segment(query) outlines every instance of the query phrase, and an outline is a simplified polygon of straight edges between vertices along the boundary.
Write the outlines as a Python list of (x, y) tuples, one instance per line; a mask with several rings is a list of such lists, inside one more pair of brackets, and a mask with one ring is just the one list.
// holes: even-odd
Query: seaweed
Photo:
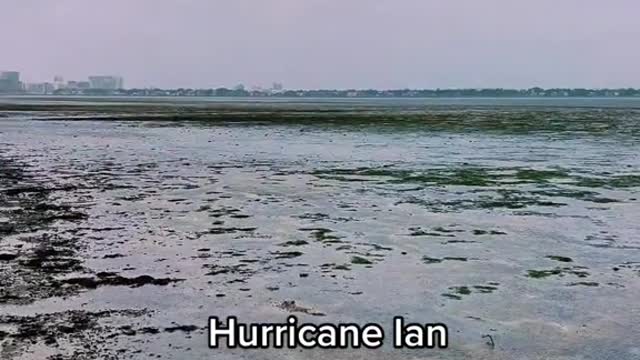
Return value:
[(364, 265), (368, 265), (373, 264), (373, 262), (363, 257), (359, 256), (352, 256), (351, 261), (352, 264)]

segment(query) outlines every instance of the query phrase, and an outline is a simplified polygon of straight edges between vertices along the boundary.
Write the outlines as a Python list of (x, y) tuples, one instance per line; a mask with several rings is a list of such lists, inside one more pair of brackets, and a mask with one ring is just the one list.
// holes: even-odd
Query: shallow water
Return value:
[[(445, 350), (335, 350), (339, 358), (538, 359), (635, 359), (640, 357), (640, 307), (636, 306), (640, 293), (640, 188), (639, 115), (631, 110), (599, 110), (588, 117), (605, 119), (606, 132), (579, 123), (574, 108), (559, 109), (547, 108), (535, 116), (570, 122), (559, 127), (536, 127), (535, 117), (524, 131), (519, 128), (490, 129), (472, 122), (436, 129), (423, 123), (387, 126), (383, 124), (242, 123), (141, 121), (39, 121), (11, 117), (0, 119), (0, 156), (8, 167), (22, 170), (24, 180), (3, 183), (4, 192), (25, 182), (50, 190), (41, 198), (24, 200), (28, 195), (4, 196), (1, 217), (17, 222), (13, 207), (25, 207), (24, 201), (49, 205), (46, 220), (0, 235), (0, 252), (18, 257), (0, 262), (5, 280), (0, 313), (18, 317), (1, 319), (0, 353), (11, 359), (36, 358), (57, 354), (93, 357), (145, 358), (159, 353), (164, 358), (325, 358), (327, 350), (255, 351), (207, 349), (206, 318), (236, 315), (243, 322), (282, 322), (290, 314), (283, 301), (296, 301), (298, 318), (315, 322), (381, 322), (389, 335), (392, 318), (399, 314), (416, 323), (443, 322), (450, 327), (450, 348)], [(18, 338), (23, 322), (49, 312), (56, 321), (67, 322), (77, 309), (92, 326), (72, 329), (53, 346), (42, 333), (61, 330), (57, 327)], [(52, 246), (68, 252), (50, 256), (33, 267), (32, 249), (53, 237), (61, 241)], [(510, 112), (482, 108), (483, 116), (509, 121)], [(446, 110), (464, 121), (477, 108)], [(30, 274), (53, 276), (45, 281), (29, 279)], [(493, 337), (495, 348), (487, 344), (486, 333)], [(70, 206), (51, 211), (51, 204)]]

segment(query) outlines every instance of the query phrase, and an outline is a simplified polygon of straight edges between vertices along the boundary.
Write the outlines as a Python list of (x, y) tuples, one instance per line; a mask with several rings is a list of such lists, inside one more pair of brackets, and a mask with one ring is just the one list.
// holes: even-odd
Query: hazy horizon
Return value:
[(24, 82), (52, 81), (56, 74), (68, 80), (82, 80), (91, 75), (119, 75), (124, 77), (126, 87), (202, 88), (231, 87), (237, 84), (268, 86), (273, 82), (280, 82), (289, 89), (335, 88), (481, 88), (578, 87), (603, 88), (640, 87), (640, 48), (634, 46), (640, 34), (636, 19), (640, 4), (631, 0), (616, 0), (609, 2), (568, 0), (560, 2), (547, 0), (526, 3), (503, 0), (471, 1), (384, 0), (378, 1), (296, 0), (240, 1), (194, 0), (177, 2), (161, 0), (112, 1), (82, 0), (24, 0), (0, 3), (0, 31), (4, 36), (0, 69), (20, 71)]

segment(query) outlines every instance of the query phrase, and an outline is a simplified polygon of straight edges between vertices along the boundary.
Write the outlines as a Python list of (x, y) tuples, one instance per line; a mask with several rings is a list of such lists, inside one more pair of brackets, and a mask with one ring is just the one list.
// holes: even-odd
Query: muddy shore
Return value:
[(452, 331), (449, 350), (335, 350), (337, 358), (532, 359), (634, 359), (640, 356), (637, 299), (640, 293), (640, 228), (636, 220), (640, 210), (640, 113), (634, 109), (484, 107), (394, 108), (379, 106), (220, 105), (207, 106), (79, 104), (1, 104), (0, 109), (0, 359), (65, 359), (220, 358), (225, 359), (326, 358), (326, 351), (271, 351), (213, 350), (206, 348), (207, 317), (237, 315), (244, 322), (280, 322), (292, 313), (309, 322), (379, 322), (387, 326), (396, 314), (417, 322), (444, 322)]

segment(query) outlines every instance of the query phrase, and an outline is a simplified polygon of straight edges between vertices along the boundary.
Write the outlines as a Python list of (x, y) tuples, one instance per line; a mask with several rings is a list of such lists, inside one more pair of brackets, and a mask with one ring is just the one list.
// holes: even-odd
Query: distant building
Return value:
[(25, 87), (25, 91), (29, 94), (44, 94), (45, 90), (44, 83), (27, 83)]
[(32, 83), (26, 84), (25, 89), (25, 91), (29, 94), (37, 94), (42, 95), (47, 94), (51, 94), (56, 90), (56, 86), (52, 83), (44, 82), (46, 83)]
[(83, 90), (90, 89), (91, 87), (91, 83), (87, 81), (68, 81), (66, 87), (67, 89), (74, 90)]
[(66, 87), (66, 85), (62, 76), (55, 76), (53, 82), (56, 89), (65, 89)]
[(271, 88), (270, 88), (266, 90), (267, 93), (272, 95), (282, 93), (284, 90), (284, 86), (281, 84), (283, 83), (273, 82)]
[(89, 79), (91, 89), (110, 90), (117, 90), (123, 88), (123, 78), (118, 76), (90, 76)]
[(51, 83), (46, 82), (44, 85), (45, 89), (45, 94), (53, 94), (56, 89), (55, 85)]
[(0, 92), (20, 92), (22, 89), (22, 85), (20, 82), (20, 73), (13, 71), (2, 71), (0, 74)]

